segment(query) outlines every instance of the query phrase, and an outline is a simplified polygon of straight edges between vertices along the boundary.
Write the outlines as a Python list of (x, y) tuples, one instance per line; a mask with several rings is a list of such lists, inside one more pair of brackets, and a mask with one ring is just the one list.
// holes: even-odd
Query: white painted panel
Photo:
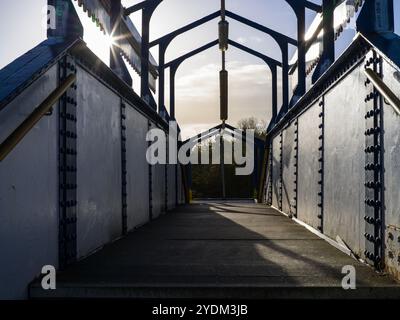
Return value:
[[(400, 117), (390, 105), (386, 104), (385, 103), (383, 112), (384, 116), (385, 150), (384, 159), (385, 157), (385, 185), (386, 225), (391, 225), (400, 229), (400, 197), (399, 193), (400, 179), (400, 133), (399, 129), (400, 123)], [(400, 72), (392, 67), (386, 62), (384, 62), (384, 81), (393, 92), (400, 98)]]
[(131, 107), (127, 107), (127, 116), (126, 123), (127, 129), (126, 133), (127, 137), (127, 189), (128, 197), (127, 201), (128, 205), (127, 211), (128, 217), (128, 229), (130, 230), (148, 222), (150, 218), (149, 209), (149, 165), (146, 159), (146, 153), (148, 146), (148, 142), (146, 141), (146, 137), (148, 130), (148, 122), (147, 118)]
[[(399, 194), (400, 176), (400, 130), (399, 132), (400, 117), (390, 105), (385, 104), (383, 109), (384, 119), (384, 166), (385, 170), (384, 180), (385, 192), (384, 196), (385, 202), (385, 259), (386, 270), (400, 280), (400, 265), (399, 261), (400, 253), (400, 198)], [(383, 66), (384, 81), (393, 92), (400, 98), (400, 72), (384, 61)]]
[(152, 166), (152, 188), (153, 192), (152, 199), (152, 217), (155, 218), (159, 217), (163, 213), (165, 212), (165, 165), (155, 164), (157, 165)]
[(278, 135), (273, 139), (272, 146), (273, 144), (272, 151), (273, 152), (272, 157), (272, 205), (276, 208), (280, 209), (280, 194), (281, 172), (281, 146), (280, 139), (281, 139), (280, 135)]
[(296, 162), (295, 157), (296, 152), (295, 147), (295, 128), (294, 122), (288, 128), (283, 131), (283, 148), (282, 163), (283, 171), (282, 204), (282, 211), (288, 214), (295, 214), (296, 212), (294, 207), (296, 202), (295, 203), (296, 192), (295, 194), (296, 183), (295, 185), (296, 178), (295, 174), (296, 170), (295, 165)]
[(320, 111), (317, 105), (314, 105), (299, 117), (299, 131), (298, 180), (298, 218), (316, 229), (320, 226), (318, 202), (319, 201), (318, 197), (319, 187), (318, 183), (319, 179), (319, 161), (318, 163), (319, 155), (319, 115)]
[(365, 186), (365, 151), (365, 117), (366, 109), (364, 100), (367, 93), (364, 85), (365, 77), (362, 71), (363, 67), (358, 67), (325, 96), (325, 122), (324, 193), (324, 233), (335, 240), (338, 235), (355, 252), (361, 256), (364, 250), (365, 210)]
[[(58, 109), (55, 107), (53, 114), (42, 119), (0, 165), (0, 253), (1, 257), (0, 276), (0, 299), (22, 299), (27, 298), (27, 285), (39, 274), (44, 265), (52, 265), (58, 268)], [(48, 71), (0, 112), (0, 141), (4, 140), (57, 86), (57, 67), (53, 67)]]
[(77, 230), (78, 256), (83, 257), (107, 243), (112, 241), (121, 236), (122, 231), (121, 168), (121, 157), (120, 98), (110, 90), (83, 70), (79, 68), (77, 81), (78, 87), (78, 129), (78, 155), (77, 159), (78, 165), (77, 181), (78, 187), (78, 220)]
[[(165, 165), (157, 164), (151, 166), (152, 180), (152, 184), (151, 189), (152, 193), (151, 196), (152, 218), (155, 219), (159, 217), (165, 210), (166, 199), (165, 186), (166, 178)], [(154, 129), (159, 128), (151, 121), (151, 128)]]

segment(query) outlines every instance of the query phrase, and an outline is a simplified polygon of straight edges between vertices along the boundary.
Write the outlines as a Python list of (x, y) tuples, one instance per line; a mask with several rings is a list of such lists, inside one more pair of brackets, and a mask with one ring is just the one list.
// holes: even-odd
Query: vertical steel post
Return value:
[(220, 132), (220, 167), (221, 173), (222, 193), (222, 199), (225, 200), (226, 198), (226, 194), (225, 175), (225, 163), (224, 154), (225, 156), (224, 140), (223, 136), (224, 128), (222, 127)]
[(296, 94), (300, 97), (304, 95), (306, 91), (306, 49), (305, 34), (306, 30), (305, 23), (305, 7), (302, 3), (302, 5), (297, 6), (296, 14), (297, 18), (297, 24), (298, 46), (298, 86), (296, 92)]
[[(165, 43), (160, 43), (159, 48), (159, 66), (158, 71), (159, 69), (159, 86), (158, 91), (159, 89), (158, 109), (159, 114), (160, 112), (164, 107), (165, 105), (165, 66), (164, 68), (165, 63), (165, 59), (166, 47)], [(175, 120), (175, 119), (171, 117), (171, 120)]]
[[(112, 44), (110, 48), (110, 68), (123, 80), (132, 87), (133, 82), (128, 70), (126, 66), (120, 53), (118, 46)], [(111, 2), (111, 15), (110, 13), (111, 21), (111, 32), (110, 37), (120, 37), (120, 32), (119, 25), (121, 17), (121, 0), (115, 0)]]
[(151, 95), (149, 85), (149, 74), (150, 48), (149, 44), (150, 32), (150, 24), (151, 18), (155, 10), (162, 0), (146, 0), (147, 3), (142, 10), (142, 28), (141, 51), (141, 98), (147, 102), (150, 102), (150, 97)]
[(277, 71), (277, 67), (275, 64), (274, 66), (270, 66), (271, 70), (272, 80), (272, 122), (275, 123), (276, 121), (277, 116), (278, 98), (278, 94)]
[(323, 226), (324, 224), (324, 160), (325, 156), (324, 152), (325, 130), (325, 101), (323, 96), (319, 103), (320, 112), (319, 115), (319, 119), (320, 119), (318, 128), (319, 132), (319, 172), (318, 170), (319, 178), (318, 184), (319, 188), (318, 196), (319, 200), (318, 205), (319, 211), (318, 218), (320, 222), (318, 229), (322, 234), (324, 230)]
[[(153, 176), (152, 172), (153, 166), (150, 164), (148, 164), (149, 176), (148, 175), (149, 181), (149, 220), (152, 221), (153, 219), (153, 193), (152, 184)], [(148, 121), (148, 129), (149, 131), (152, 129), (152, 125), (150, 121)], [(148, 147), (152, 146), (151, 145), (151, 142), (148, 142)]]
[(175, 79), (177, 70), (179, 66), (180, 65), (172, 65), (170, 68), (170, 116), (172, 119), (176, 119), (175, 108)]
[(269, 143), (269, 159), (268, 157), (269, 165), (269, 175), (267, 200), (267, 204), (271, 206), (272, 206), (273, 202), (273, 143), (271, 140)]
[(56, 29), (48, 28), (47, 33), (48, 38), (54, 37), (59, 38), (65, 38), (72, 39), (83, 38), (84, 30), (77, 13), (72, 3), (72, 0), (65, 1), (55, 0), (47, 0), (48, 5), (54, 7), (56, 11)]
[(334, 62), (335, 58), (335, 40), (334, 19), (334, 12), (336, 5), (336, 1), (330, 0), (323, 0), (323, 57), (324, 71)]
[[(60, 100), (59, 115), (59, 264), (61, 269), (75, 262), (77, 258), (77, 162), (77, 86), (75, 83), (65, 94)], [(59, 76), (60, 80), (64, 79), (72, 73), (77, 73), (75, 62), (71, 57), (67, 56), (59, 63)]]
[(335, 60), (335, 41), (334, 18), (334, 12), (336, 5), (336, 1), (328, 0), (323, 0), (323, 46), (321, 58), (313, 74), (312, 79), (312, 83), (315, 83), (324, 72), (332, 65)]
[(288, 111), (289, 103), (289, 52), (288, 43), (281, 45), (282, 57), (282, 107), (285, 113)]
[[(365, 254), (367, 261), (374, 265), (377, 270), (382, 268), (384, 252), (384, 212), (385, 208), (384, 201), (384, 117), (384, 105), (383, 98), (371, 84), (367, 78), (365, 85), (371, 89), (370, 93), (365, 97), (366, 110), (365, 119), (366, 123), (365, 140), (366, 147), (365, 150), (365, 215), (364, 219), (366, 223), (365, 226)], [(376, 52), (371, 52), (366, 60), (365, 68), (371, 68), (382, 77), (382, 60)]]
[(283, 209), (283, 133), (281, 130), (280, 137), (280, 151), (279, 149), (280, 155), (280, 160), (279, 164), (280, 168), (279, 187), (279, 210), (282, 211)]
[(149, 7), (147, 5), (142, 11), (142, 31), (141, 54), (141, 95), (142, 99), (148, 102), (150, 101), (149, 79), (149, 56), (150, 58), (149, 49), (149, 44), (150, 22), (152, 13)]
[(295, 170), (294, 174), (295, 178), (294, 183), (295, 188), (294, 189), (294, 203), (292, 206), (292, 212), (293, 216), (297, 218), (298, 216), (298, 196), (299, 176), (298, 172), (299, 156), (299, 120), (297, 117), (294, 124), (295, 126), (295, 135), (294, 142), (295, 148), (294, 146), (295, 152), (294, 158), (295, 160), (295, 165), (294, 163)]
[(128, 197), (127, 190), (127, 150), (126, 146), (127, 142), (126, 131), (126, 106), (121, 100), (121, 159), (121, 182), (122, 186), (121, 190), (122, 212), (122, 235), (126, 235), (128, 231), (127, 203), (127, 195)]

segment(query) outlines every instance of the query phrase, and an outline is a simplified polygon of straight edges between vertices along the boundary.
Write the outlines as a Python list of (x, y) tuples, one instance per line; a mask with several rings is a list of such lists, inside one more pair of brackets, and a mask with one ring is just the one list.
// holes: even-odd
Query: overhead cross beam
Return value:
[[(272, 77), (272, 118), (271, 122), (275, 122), (277, 115), (277, 105), (278, 101), (277, 96), (277, 67), (282, 67), (282, 63), (265, 55), (247, 47), (236, 42), (228, 39), (228, 43), (238, 49), (248, 53), (261, 59), (267, 64), (271, 71)], [(181, 64), (186, 60), (210, 48), (219, 44), (218, 39), (209, 43), (179, 57), (167, 63), (163, 67), (163, 69), (170, 68), (170, 114), (172, 119), (175, 119), (175, 79), (176, 73)]]
[(124, 15), (127, 16), (128, 16), (134, 13), (143, 9), (147, 6), (149, 1), (145, 0), (132, 6), (128, 8), (124, 8)]
[(218, 45), (219, 41), (217, 40), (215, 40), (210, 42), (205, 45), (198, 48), (175, 59), (169, 62), (164, 65), (164, 69), (166, 69), (172, 66), (179, 65), (185, 61), (186, 60), (208, 49), (217, 45)]
[[(283, 103), (283, 107), (286, 113), (288, 107), (289, 91), (289, 82), (288, 75), (289, 71), (288, 62), (289, 58), (288, 55), (288, 44), (297, 45), (297, 40), (296, 40), (264, 26), (229, 11), (226, 11), (226, 16), (269, 35), (277, 42), (280, 48), (282, 56), (283, 82), (282, 87)], [(149, 47), (159, 45), (159, 109), (164, 108), (165, 98), (165, 75), (163, 66), (165, 65), (165, 57), (166, 51), (172, 40), (178, 36), (210, 21), (220, 16), (221, 14), (221, 9), (196, 21), (174, 31), (160, 38), (149, 43)]]
[(219, 10), (196, 21), (176, 30), (158, 39), (151, 42), (150, 42), (149, 46), (152, 47), (166, 42), (170, 42), (175, 38), (180, 35), (187, 32), (212, 20), (215, 19), (220, 16), (220, 10)]
[(232, 40), (228, 40), (228, 43), (238, 49), (248, 53), (261, 59), (265, 62), (270, 66), (275, 65), (281, 67), (282, 67), (283, 64), (280, 62), (274, 59), (259, 52), (249, 48), (239, 43)]
[[(310, 9), (320, 13), (323, 7), (307, 0), (284, 0), (291, 6), (297, 17), (297, 41), (291, 38), (243, 17), (226, 10), (226, 16), (243, 23), (262, 32), (269, 34), (278, 44), (282, 53), (282, 64), (283, 82), (282, 86), (283, 96), (283, 113), (288, 112), (289, 102), (289, 84), (288, 49), (289, 43), (298, 47), (298, 84), (295, 95), (301, 96), (305, 93), (306, 73), (306, 46), (307, 42), (304, 37), (305, 33), (305, 10)], [(128, 15), (142, 9), (142, 60), (141, 95), (144, 100), (149, 100), (150, 93), (148, 71), (149, 67), (147, 63), (150, 49), (149, 34), (150, 22), (152, 15), (157, 7), (164, 0), (146, 0), (124, 10), (125, 14)], [(152, 42), (151, 46), (159, 45), (160, 55), (160, 70), (162, 70), (165, 62), (165, 51), (172, 40), (177, 36), (211, 20), (217, 17), (222, 12), (218, 11), (163, 37)], [(159, 108), (164, 108), (164, 89), (165, 75), (160, 73), (160, 83)]]
[[(323, 10), (321, 5), (316, 4), (310, 1), (304, 1), (304, 3), (305, 7), (314, 11), (318, 12), (322, 12), (322, 10)], [(334, 2), (331, 0), (330, 0), (330, 1)]]
[(232, 12), (227, 10), (226, 12), (226, 16), (253, 28), (262, 32), (268, 34), (272, 37), (278, 42), (281, 43), (286, 43), (291, 44), (295, 46), (297, 46), (297, 40), (294, 39), (276, 31), (260, 24), (250, 20)]

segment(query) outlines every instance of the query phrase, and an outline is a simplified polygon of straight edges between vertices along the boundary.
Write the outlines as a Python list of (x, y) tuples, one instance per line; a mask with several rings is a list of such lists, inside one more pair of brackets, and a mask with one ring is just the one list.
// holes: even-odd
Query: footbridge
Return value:
[[(398, 186), (400, 182), (400, 39), (394, 32), (393, 0), (281, 1), (289, 4), (297, 18), (297, 39), (291, 37), (228, 10), (223, 0), (220, 10), (155, 40), (150, 40), (150, 21), (162, 0), (146, 0), (125, 8), (119, 0), (48, 0), (49, 12), (56, 11), (55, 28), (48, 29), (48, 38), (0, 71), (0, 298), (10, 299), (43, 298), (243, 298), (400, 297), (400, 200)], [(220, 79), (222, 124), (187, 141), (170, 139), (181, 132), (175, 111), (175, 78), (177, 70), (184, 61), (218, 45), (222, 56)], [(264, 102), (271, 112), (265, 137), (254, 137), (229, 125), (228, 74), (225, 63), (225, 53), (231, 46), (264, 61), (271, 71), (272, 100)], [(180, 150), (189, 144), (182, 156), (192, 157), (192, 147), (212, 137), (220, 142), (221, 198), (206, 201), (193, 199), (191, 185), (192, 163), (181, 162)], [(241, 141), (243, 149), (251, 153), (252, 199), (233, 200), (226, 196), (224, 174), (225, 163), (224, 136)], [(220, 19), (218, 39), (166, 62), (166, 51), (176, 37), (215, 19)], [(281, 52), (280, 61), (228, 38), (229, 23), (240, 23), (273, 37)], [(86, 11), (101, 31), (114, 36), (108, 67), (83, 42), (83, 27), (75, 9)], [(348, 23), (356, 24), (357, 34), (339, 56), (334, 52)], [(149, 153), (155, 135), (163, 142), (166, 162), (158, 161), (161, 152)], [(43, 279), (52, 266), (56, 272), (56, 289), (43, 287)], [(356, 288), (343, 289), (343, 279), (349, 270), (356, 272)], [(129, 67), (140, 75), (140, 93), (134, 92)], [(316, 18), (307, 31), (305, 10), (315, 11)], [(142, 25), (139, 33), (130, 17), (134, 13), (141, 13)], [(165, 104), (166, 72), (169, 68), (170, 102)], [(297, 46), (294, 59), (289, 59), (289, 46)], [(151, 54), (150, 49), (159, 46), (158, 62)]]

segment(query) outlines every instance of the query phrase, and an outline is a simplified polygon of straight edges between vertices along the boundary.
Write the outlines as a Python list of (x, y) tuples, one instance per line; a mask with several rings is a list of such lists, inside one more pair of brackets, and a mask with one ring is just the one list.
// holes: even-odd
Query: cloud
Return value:
[[(181, 76), (177, 78), (176, 87), (176, 107), (178, 119), (185, 137), (192, 136), (219, 123), (219, 78), (220, 64), (215, 64), (211, 63), (199, 68), (186, 72)], [(271, 76), (268, 68), (264, 63), (256, 64), (249, 64), (243, 61), (229, 61), (226, 68), (229, 72), (229, 118), (228, 122), (234, 125), (241, 119), (253, 116), (259, 119), (268, 120), (271, 113), (270, 107), (271, 99)]]
[[(211, 96), (219, 94), (219, 73), (221, 66), (217, 64), (209, 64), (198, 69), (192, 73), (179, 78), (176, 84), (177, 92), (177, 98), (181, 100), (197, 98), (202, 99), (206, 99)], [(254, 90), (255, 87), (264, 86), (269, 84), (271, 77), (268, 68), (263, 64), (247, 64), (237, 61), (231, 61), (227, 63), (227, 69), (229, 72), (229, 78), (230, 86), (239, 86), (245, 92), (249, 92), (249, 89)]]
[(256, 36), (252, 36), (250, 39), (251, 39), (251, 41), (258, 43), (260, 43), (264, 42), (264, 39), (260, 37)]
[(238, 37), (236, 41), (241, 44), (245, 44), (247, 41), (247, 39), (243, 37)]

